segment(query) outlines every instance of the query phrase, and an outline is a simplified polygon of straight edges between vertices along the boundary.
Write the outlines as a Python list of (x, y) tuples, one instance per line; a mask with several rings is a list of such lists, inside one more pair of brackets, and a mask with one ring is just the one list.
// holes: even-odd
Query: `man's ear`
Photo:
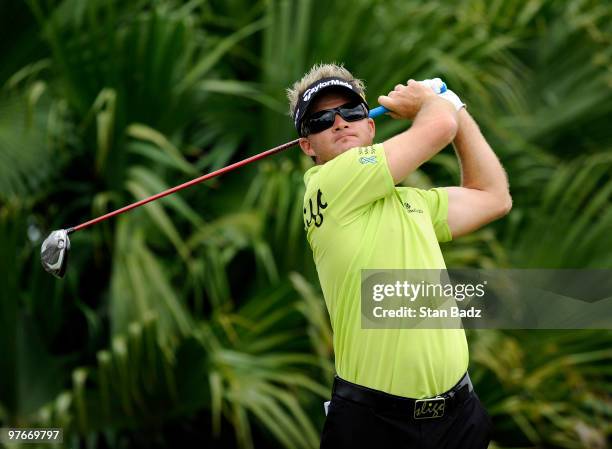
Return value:
[(300, 139), (299, 137), (299, 143), (300, 147), (305, 154), (311, 157), (316, 157), (316, 155), (309, 139), (305, 137), (301, 137)]
[(375, 134), (375, 122), (372, 118), (368, 118), (369, 127), (370, 131), (370, 139), (373, 141)]

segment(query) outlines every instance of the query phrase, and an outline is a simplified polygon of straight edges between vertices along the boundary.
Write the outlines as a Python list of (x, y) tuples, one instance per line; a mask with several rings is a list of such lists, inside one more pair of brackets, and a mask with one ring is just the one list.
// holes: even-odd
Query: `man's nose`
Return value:
[(333, 127), (335, 129), (339, 129), (348, 127), (348, 122), (344, 120), (340, 114), (338, 113), (336, 113)]

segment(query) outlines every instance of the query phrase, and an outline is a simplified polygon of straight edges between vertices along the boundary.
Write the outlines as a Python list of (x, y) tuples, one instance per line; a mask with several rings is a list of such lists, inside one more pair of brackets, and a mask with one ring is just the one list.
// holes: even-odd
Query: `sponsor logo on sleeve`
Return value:
[(371, 156), (367, 157), (360, 157), (359, 160), (360, 163), (365, 165), (366, 164), (375, 164), (377, 161), (377, 157), (375, 156)]
[(364, 165), (369, 164), (376, 164), (377, 162), (376, 152), (375, 147), (369, 146), (367, 147), (363, 147), (359, 148), (358, 153), (359, 157), (358, 162)]

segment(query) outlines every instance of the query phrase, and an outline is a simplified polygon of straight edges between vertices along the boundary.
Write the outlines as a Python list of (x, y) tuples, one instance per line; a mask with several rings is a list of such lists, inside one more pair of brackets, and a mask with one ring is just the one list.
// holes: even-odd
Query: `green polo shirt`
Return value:
[(453, 239), (447, 223), (448, 199), (446, 190), (441, 188), (426, 190), (395, 186), (390, 173), (382, 143), (369, 147), (352, 148), (323, 165), (313, 167), (305, 173), (304, 222), (332, 326), (336, 372), (342, 378), (354, 383), (397, 395), (414, 398), (430, 397), (450, 389), (468, 368), (468, 347), (464, 329), (361, 329), (360, 276), (362, 269), (435, 269), (446, 268), (438, 242)]

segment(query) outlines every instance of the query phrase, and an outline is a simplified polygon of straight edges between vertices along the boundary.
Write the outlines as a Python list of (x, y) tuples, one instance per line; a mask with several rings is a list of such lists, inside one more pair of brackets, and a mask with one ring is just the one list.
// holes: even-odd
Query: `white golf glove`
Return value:
[(436, 78), (432, 79), (428, 79), (420, 81), (417, 81), (421, 84), (432, 89), (436, 94), (440, 94), (446, 90), (446, 86), (444, 82), (439, 78)]
[(438, 96), (452, 103), (455, 107), (457, 111), (466, 106), (461, 100), (454, 92), (447, 88), (445, 83), (439, 78), (432, 79), (428, 79), (424, 80), (418, 82), (426, 86), (431, 88)]

